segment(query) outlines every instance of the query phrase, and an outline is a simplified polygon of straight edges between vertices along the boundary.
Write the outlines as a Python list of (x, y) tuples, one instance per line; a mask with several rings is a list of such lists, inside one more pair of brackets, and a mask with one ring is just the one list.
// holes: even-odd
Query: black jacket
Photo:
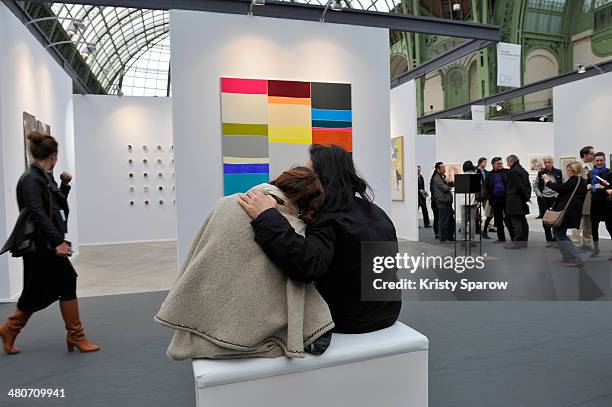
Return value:
[(582, 208), (587, 192), (586, 181), (581, 177), (577, 176), (573, 176), (564, 183), (560, 184), (549, 182), (546, 185), (550, 188), (559, 193), (559, 194), (551, 210), (562, 211), (565, 207), (573, 192), (576, 187), (576, 183), (579, 181), (580, 183), (574, 197), (570, 203), (563, 218), (562, 228), (572, 229), (580, 227), (582, 216)]
[(544, 181), (542, 177), (545, 174), (552, 175), (554, 178), (557, 184), (561, 184), (563, 183), (562, 176), (562, 172), (560, 169), (552, 168), (552, 172), (549, 172), (545, 169), (540, 170), (537, 174), (537, 178), (538, 182), (537, 186), (539, 190), (539, 192), (543, 192), (545, 185)]
[[(492, 196), (494, 184), (494, 176), (497, 171), (493, 170), (488, 172), (485, 179), (484, 186), (484, 199), (492, 199)], [(511, 170), (503, 168), (500, 170), (502, 177), (503, 184), (507, 186), (509, 174)]]
[(322, 213), (314, 223), (307, 225), (305, 237), (298, 235), (284, 217), (275, 209), (266, 210), (252, 221), (256, 241), (264, 251), (291, 279), (307, 283), (317, 282), (317, 288), (329, 306), (335, 325), (335, 332), (354, 333), (368, 332), (391, 326), (397, 319), (401, 306), (401, 301), (361, 302), (361, 241), (391, 241), (397, 243), (396, 232), (392, 222), (381, 208), (356, 197), (347, 209), (340, 211)]
[[(589, 191), (592, 197), (592, 204), (598, 205), (602, 203), (608, 203), (612, 204), (612, 198), (610, 198), (606, 191), (612, 188), (612, 172), (610, 169), (606, 169), (603, 174), (599, 176), (611, 185), (604, 189), (598, 189), (597, 192), (593, 193)], [(590, 185), (594, 176), (592, 169), (588, 174), (588, 179), (587, 181)]]
[(417, 178), (418, 182), (418, 190), (420, 191), (425, 190), (425, 184), (423, 176), (420, 174), (419, 173)]
[[(36, 165), (31, 165), (21, 177), (17, 185), (17, 200), (20, 212), (26, 208), (30, 211), (29, 220), (33, 223), (35, 230), (35, 234), (49, 242), (54, 247), (60, 245), (64, 240), (67, 229), (67, 220), (69, 212), (67, 197), (71, 187), (63, 182), (60, 188), (51, 175), (46, 173)], [(60, 210), (64, 211), (64, 217), (63, 219)], [(21, 226), (17, 223), (16, 228)]]
[(529, 181), (529, 174), (520, 164), (516, 164), (510, 169), (506, 189), (506, 214), (509, 216), (521, 216), (529, 214), (529, 208), (527, 204), (531, 196), (531, 185)]

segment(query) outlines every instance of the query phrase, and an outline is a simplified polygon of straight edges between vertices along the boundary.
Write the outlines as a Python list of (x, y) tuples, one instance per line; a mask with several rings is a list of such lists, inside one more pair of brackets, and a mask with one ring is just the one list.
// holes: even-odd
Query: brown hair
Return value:
[(277, 178), (270, 182), (284, 192), (288, 199), (297, 206), (300, 213), (300, 218), (307, 223), (313, 222), (316, 213), (323, 203), (325, 196), (323, 187), (317, 175), (311, 170), (305, 167), (295, 167), (284, 172)]
[(33, 158), (37, 160), (45, 160), (53, 154), (58, 153), (58, 144), (56, 140), (51, 136), (45, 133), (37, 131), (32, 131), (27, 135), (27, 139), (30, 141), (29, 146), (29, 150)]

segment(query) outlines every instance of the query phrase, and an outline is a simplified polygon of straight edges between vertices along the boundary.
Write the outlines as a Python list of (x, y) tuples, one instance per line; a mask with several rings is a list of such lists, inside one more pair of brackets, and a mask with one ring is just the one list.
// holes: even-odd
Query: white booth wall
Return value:
[(416, 89), (414, 80), (391, 90), (391, 137), (403, 137), (404, 164), (404, 177), (402, 181), (404, 188), (404, 201), (393, 201), (391, 207), (391, 218), (395, 226), (398, 237), (402, 239), (415, 241), (419, 241), (417, 213), (418, 203), (417, 189), (416, 154), (416, 132), (417, 128), (416, 105)]
[[(2, 59), (0, 65), (0, 238), (2, 245), (11, 232), (18, 215), (16, 196), (16, 185), (25, 168), (24, 148), (23, 111), (33, 115), (40, 121), (50, 125), (52, 135), (56, 138), (59, 144), (59, 159), (55, 172), (56, 177), (64, 170), (71, 172), (76, 178), (74, 160), (74, 140), (72, 132), (72, 80), (42, 46), (4, 4), (0, 2), (0, 54)], [(21, 260), (14, 259), (7, 254), (0, 257), (0, 301), (11, 301), (17, 299), (22, 287), (22, 271)], [(68, 240), (72, 241), (74, 250), (78, 253), (77, 211), (75, 195), (71, 193), (69, 200), (71, 211), (70, 215)]]
[[(607, 73), (556, 87), (553, 90), (554, 127), (555, 135), (555, 158), (573, 156), (579, 159), (579, 150), (586, 145), (593, 145), (596, 152), (603, 151), (606, 155), (606, 161), (608, 168), (612, 166), (609, 160), (612, 149), (612, 116), (610, 112), (612, 107), (612, 73)], [(604, 237), (610, 237), (602, 222), (600, 228), (600, 235)]]
[[(171, 98), (151, 97), (123, 97), (100, 95), (74, 95), (74, 108), (76, 144), (76, 159), (79, 176), (79, 186), (77, 193), (79, 208), (79, 234), (82, 245), (176, 240), (176, 212), (173, 175), (172, 102)], [(132, 145), (132, 152), (128, 151), (128, 145)], [(162, 160), (161, 164), (156, 163), (158, 158)], [(157, 189), (163, 185), (163, 192)], [(149, 201), (149, 205), (144, 204), (145, 199)], [(149, 177), (144, 177), (145, 172), (149, 173)], [(150, 190), (144, 191), (145, 185)], [(164, 176), (158, 177), (160, 171)], [(131, 172), (135, 177), (129, 178)]]
[(383, 29), (249, 16), (182, 11), (171, 11), (171, 68), (173, 91), (173, 122), (176, 156), (179, 262), (183, 259), (200, 225), (223, 193), (223, 183), (221, 143), (220, 80), (223, 76), (233, 77), (350, 83), (352, 87), (353, 140), (353, 156), (359, 170), (375, 190), (377, 204), (389, 213), (391, 205), (390, 191), (389, 118), (389, 58), (388, 31)]
[(518, 122), (487, 120), (477, 123), (471, 120), (457, 120), (445, 119), (436, 121), (436, 148), (438, 161), (447, 163), (462, 164), (467, 160), (472, 160), (475, 166), (479, 157), (483, 156), (489, 158), (489, 169), (491, 159), (495, 156), (502, 156), (505, 166), (505, 158), (511, 154), (517, 155), (526, 168), (528, 155), (554, 154), (555, 148), (553, 123), (529, 122)]

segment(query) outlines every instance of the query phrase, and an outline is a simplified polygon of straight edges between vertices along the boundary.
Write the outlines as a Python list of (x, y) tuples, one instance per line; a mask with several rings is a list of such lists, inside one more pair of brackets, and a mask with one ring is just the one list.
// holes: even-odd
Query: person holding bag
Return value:
[(85, 337), (80, 319), (76, 291), (76, 281), (77, 275), (68, 258), (72, 253), (71, 245), (65, 239), (69, 209), (67, 199), (70, 188), (71, 175), (66, 172), (61, 173), (61, 187), (57, 185), (51, 173), (58, 160), (58, 142), (50, 135), (35, 131), (28, 135), (30, 155), (34, 161), (21, 177), (16, 188), (20, 215), (14, 230), (1, 252), (11, 251), (13, 257), (23, 257), (24, 272), (23, 289), (15, 312), (0, 328), (4, 351), (8, 354), (16, 354), (21, 352), (14, 344), (17, 336), (33, 313), (41, 310), (58, 300), (67, 331), (67, 351), (73, 351), (75, 347), (82, 352), (91, 352), (99, 350), (98, 346), (88, 341)]
[(582, 257), (574, 244), (567, 235), (567, 230), (579, 227), (581, 222), (583, 205), (587, 192), (586, 182), (583, 176), (584, 170), (581, 164), (575, 161), (566, 166), (567, 176), (567, 181), (562, 184), (556, 183), (550, 175), (546, 174), (542, 175), (545, 185), (559, 194), (552, 208), (545, 213), (543, 222), (552, 227), (552, 231), (555, 238), (559, 244), (559, 248), (561, 252), (563, 265), (570, 267), (582, 267), (584, 264)]

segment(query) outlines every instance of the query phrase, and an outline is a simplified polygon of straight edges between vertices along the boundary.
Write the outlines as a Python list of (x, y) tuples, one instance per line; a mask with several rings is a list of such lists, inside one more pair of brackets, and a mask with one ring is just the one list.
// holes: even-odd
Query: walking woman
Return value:
[[(73, 253), (70, 244), (64, 240), (67, 229), (68, 205), (67, 198), (70, 188), (71, 175), (66, 172), (61, 173), (61, 187), (57, 185), (51, 173), (58, 159), (58, 144), (54, 138), (44, 133), (33, 132), (28, 135), (30, 154), (34, 163), (24, 172), (17, 185), (17, 199), (20, 212), (19, 220), (11, 237), (5, 246), (15, 254), (18, 246), (23, 252), (24, 276), (24, 286), (15, 312), (0, 328), (4, 351), (8, 354), (17, 354), (21, 350), (14, 346), (15, 339), (34, 312), (41, 310), (58, 300), (67, 331), (67, 348), (70, 353), (76, 348), (82, 352), (98, 351), (99, 347), (88, 341), (85, 337), (79, 316), (76, 288), (77, 275), (68, 258)], [(23, 250), (24, 244), (30, 246)]]
[(594, 168), (589, 172), (587, 180), (587, 187), (591, 196), (591, 228), (594, 246), (593, 252), (590, 257), (596, 257), (600, 254), (599, 239), (599, 223), (603, 221), (607, 230), (612, 237), (612, 171), (606, 167), (604, 152), (597, 152), (594, 157)]
[(253, 220), (251, 224), (255, 233), (255, 240), (265, 252), (291, 279), (307, 283), (316, 281), (318, 290), (328, 304), (335, 324), (334, 332), (347, 333), (364, 333), (389, 327), (397, 320), (401, 306), (401, 297), (396, 301), (375, 301), (369, 302), (361, 300), (361, 243), (368, 241), (385, 241), (397, 243), (396, 231), (393, 224), (384, 211), (374, 204), (369, 193), (370, 189), (366, 181), (357, 174), (350, 153), (337, 146), (311, 145), (310, 150), (310, 159), (307, 165), (317, 174), (325, 190), (325, 200), (313, 223), (307, 225), (304, 237), (297, 234), (286, 219), (276, 208), (276, 199), (254, 190), (240, 196), (239, 202)]
[(555, 191), (559, 194), (552, 208), (553, 211), (565, 211), (562, 223), (559, 227), (553, 227), (552, 231), (555, 238), (558, 242), (562, 257), (562, 261), (565, 266), (572, 267), (581, 267), (584, 263), (582, 258), (576, 247), (567, 235), (567, 229), (579, 228), (582, 216), (582, 208), (587, 192), (586, 182), (583, 176), (584, 170), (581, 164), (575, 161), (569, 164), (566, 168), (568, 180), (562, 184), (556, 183), (551, 175), (545, 174), (542, 177), (547, 187)]

